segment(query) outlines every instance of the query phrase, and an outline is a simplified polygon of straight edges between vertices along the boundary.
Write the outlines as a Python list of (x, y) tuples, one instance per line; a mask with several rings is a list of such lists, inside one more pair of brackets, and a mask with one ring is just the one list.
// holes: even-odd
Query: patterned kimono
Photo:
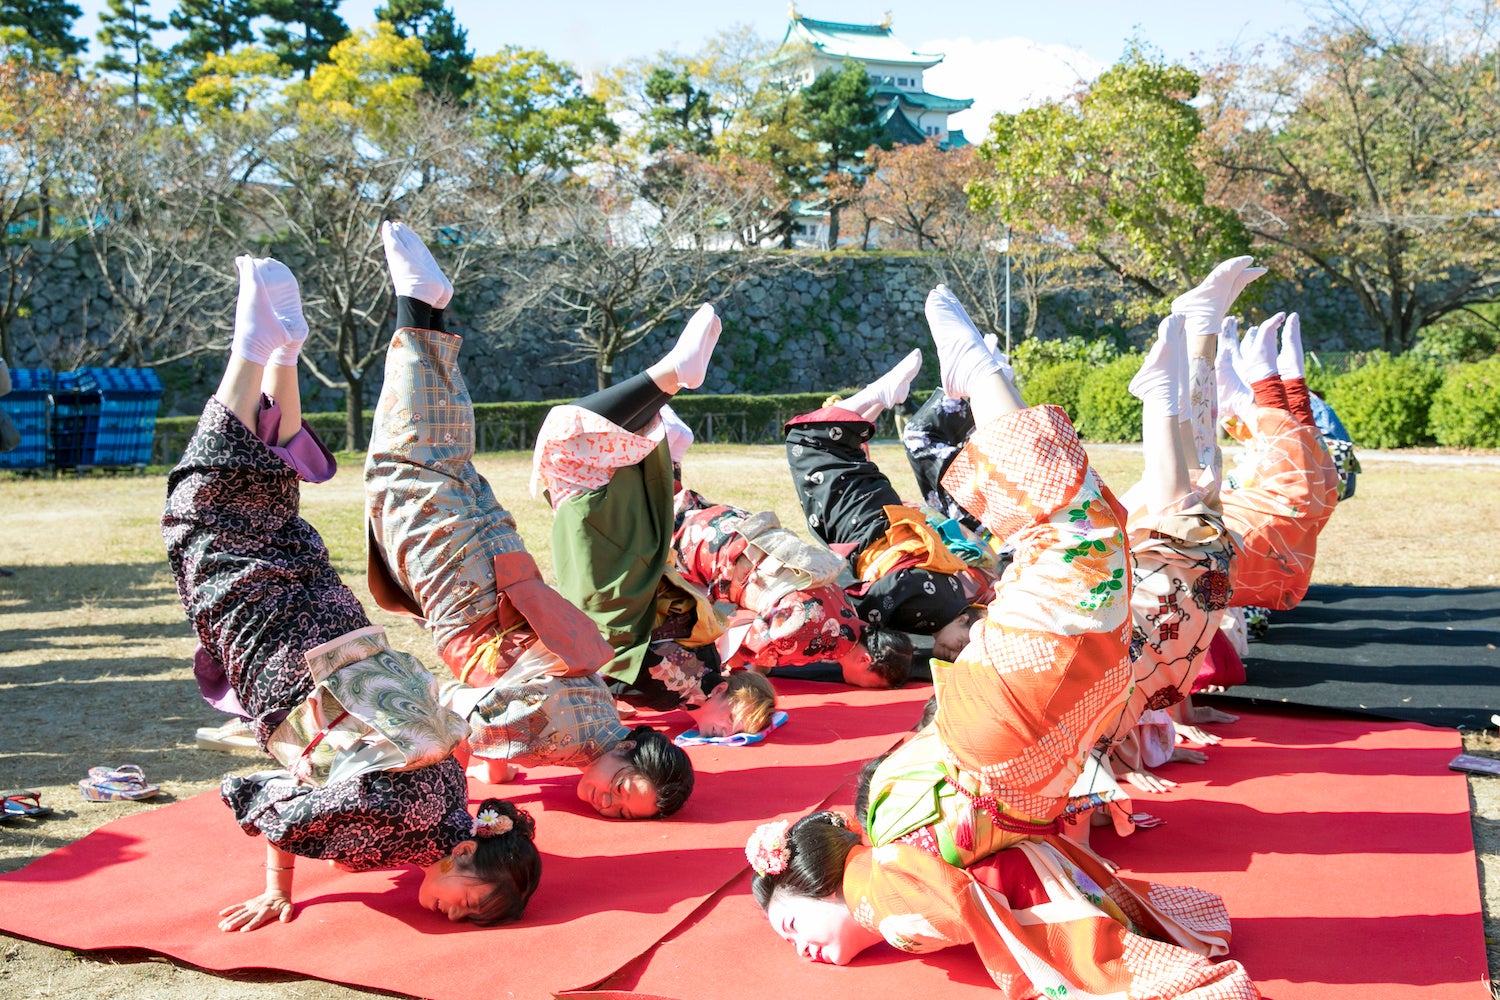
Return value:
[(1338, 471), (1318, 429), (1303, 425), (1291, 412), (1274, 407), (1257, 406), (1247, 445), (1251, 454), (1238, 475), (1230, 475), (1238, 484), (1222, 494), (1224, 520), (1233, 537), (1236, 554), (1230, 576), (1234, 605), (1286, 610), (1298, 605), (1310, 585), (1318, 535), (1337, 503)]
[[(842, 888), (846, 903), (858, 922), (904, 952), (926, 953), (957, 945), (974, 944), (987, 971), (1006, 998), (1150, 998), (1194, 1000), (1257, 1000), (1259, 993), (1239, 962), (1210, 963), (1204, 956), (1222, 954), (1227, 945), (1227, 922), (1220, 899), (1212, 894), (1116, 877), (1107, 864), (1083, 848), (1063, 842), (1057, 844), (1022, 843), (964, 871), (903, 843), (852, 850), (846, 864)], [(1165, 939), (1192, 943), (1192, 951)]]
[(684, 578), (707, 591), (714, 601), (738, 605), (728, 624), (728, 641), (719, 644), (725, 658), (740, 655), (748, 666), (768, 668), (841, 660), (859, 640), (863, 626), (841, 588), (835, 582), (844, 560), (822, 546), (810, 545), (780, 526), (773, 513), (753, 514), (728, 504), (711, 504), (695, 492), (686, 489), (678, 494), (673, 547)]
[(979, 590), (964, 561), (951, 554), (920, 514), (904, 506), (885, 474), (868, 458), (867, 445), (875, 426), (854, 412), (831, 406), (794, 418), (785, 428), (785, 442), (794, 485), (811, 531), (825, 544), (848, 559), (859, 583), (848, 589), (852, 605), (865, 623), (915, 633), (932, 635), (961, 615)]
[(534, 453), (532, 492), (544, 491), (554, 510), (552, 546), (560, 593), (585, 613), (614, 654), (601, 669), (614, 694), (658, 711), (701, 704), (722, 679), (714, 641), (723, 631), (722, 621), (707, 595), (682, 578), (672, 563), (673, 472), (661, 422), (656, 418), (643, 434), (636, 434), (581, 406), (554, 406), (540, 430)]
[(960, 867), (1026, 839), (1053, 833), (1094, 742), (1118, 715), (1131, 678), (1128, 557), (1120, 515), (1090, 466), (1077, 436), (1062, 409), (1046, 406), (1017, 411), (976, 430), (943, 478), (948, 492), (997, 536), (1012, 539), (1016, 559), (996, 588), (985, 620), (975, 625), (969, 645), (953, 665), (934, 664), (938, 720), (888, 756), (872, 777), (867, 831), (876, 845), (906, 839)]
[(461, 337), (436, 331), (404, 329), (395, 333), (386, 356), (385, 380), (376, 410), (365, 470), (369, 585), (379, 605), (387, 610), (422, 618), (444, 660), (458, 678), (478, 686), (501, 676), (531, 642), (539, 638), (571, 674), (590, 673), (612, 655), (584, 615), (544, 583), (509, 514), (474, 467), (474, 413), (458, 363)]
[(466, 783), (451, 751), (463, 734), (462, 722), (438, 705), (433, 678), (412, 658), (389, 649), (380, 630), (372, 628), (356, 597), (340, 580), (315, 529), (298, 516), (299, 481), (285, 450), (274, 450), (215, 399), (210, 401), (182, 458), (170, 475), (162, 529), (180, 597), (203, 647), (196, 669), (218, 668), (240, 712), (251, 719), (258, 741), (299, 773), (281, 770), (225, 778), (220, 792), (247, 834), (263, 833), (281, 849), (303, 856), (337, 861), (354, 870), (433, 864), (470, 835)]

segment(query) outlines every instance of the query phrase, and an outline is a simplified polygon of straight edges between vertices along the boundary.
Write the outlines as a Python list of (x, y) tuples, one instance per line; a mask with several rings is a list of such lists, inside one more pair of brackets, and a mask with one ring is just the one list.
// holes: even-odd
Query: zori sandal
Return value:
[(136, 800), (147, 799), (159, 793), (159, 786), (148, 784), (140, 768), (132, 763), (113, 769), (101, 767), (90, 768), (88, 778), (78, 781), (84, 798), (95, 801)]
[(3, 799), (3, 813), (0, 813), (0, 821), (15, 818), (36, 818), (53, 813), (53, 808), (39, 804), (40, 792), (33, 790), (13, 789), (0, 792), (0, 799)]

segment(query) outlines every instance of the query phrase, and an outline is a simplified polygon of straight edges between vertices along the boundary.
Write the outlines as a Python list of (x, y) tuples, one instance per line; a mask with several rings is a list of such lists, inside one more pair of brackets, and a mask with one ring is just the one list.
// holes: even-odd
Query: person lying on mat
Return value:
[(615, 696), (628, 703), (657, 710), (686, 709), (702, 736), (760, 732), (771, 724), (774, 696), (747, 688), (747, 698), (729, 706), (714, 641), (723, 631), (723, 621), (706, 594), (683, 578), (672, 560), (674, 473), (662, 408), (678, 391), (701, 385), (722, 326), (710, 304), (696, 312), (671, 350), (642, 373), (570, 404), (551, 408), (542, 425), (534, 450), (532, 492), (544, 495), (554, 511), (552, 546), (559, 591), (593, 620), (615, 654), (601, 670)]
[(845, 683), (862, 687), (891, 688), (902, 686), (910, 675), (914, 645), (903, 632), (871, 626), (861, 621), (837, 580), (844, 560), (823, 546), (808, 543), (782, 527), (774, 512), (753, 513), (730, 504), (710, 502), (693, 490), (682, 490), (677, 497), (673, 548), (684, 578), (707, 591), (714, 601), (735, 605), (726, 634), (734, 648), (718, 647), (728, 665), (763, 671), (820, 662), (838, 662)]
[(590, 618), (544, 583), (507, 510), (474, 465), (474, 410), (458, 360), (463, 338), (445, 330), (444, 313), (454, 289), (426, 246), (408, 226), (386, 221), (382, 236), (397, 303), (396, 328), (386, 355), (384, 383), (375, 413), (365, 469), (368, 577), (372, 593), (383, 609), (420, 618), (456, 679), (441, 684), (441, 700), (469, 722), (469, 750), (495, 766), (474, 770), (490, 782), (508, 780), (511, 765), (576, 767), (582, 771), (577, 795), (605, 817), (641, 819), (672, 814), (688, 799), (695, 777), (687, 754), (657, 729), (622, 724), (613, 696), (596, 670), (615, 655)]
[(950, 660), (958, 655), (981, 611), (975, 606), (992, 581), (951, 552), (921, 512), (904, 505), (887, 477), (869, 457), (867, 445), (880, 412), (904, 401), (922, 360), (915, 350), (890, 371), (849, 398), (792, 419), (785, 427), (785, 442), (794, 485), (810, 530), (826, 545), (846, 558), (857, 582), (846, 590), (859, 617), (871, 626), (933, 636), (933, 656)]
[(231, 351), (224, 374), (169, 481), (161, 527), (180, 598), (200, 644), (194, 671), (209, 703), (251, 721), (257, 742), (281, 768), (222, 779), (221, 795), (246, 833), (266, 835), (265, 891), (220, 912), (222, 930), (250, 930), (268, 921), (292, 919), (292, 871), (296, 856), (332, 861), (350, 871), (416, 866), (424, 871), (422, 899), (452, 918), (488, 924), (518, 917), (538, 884), (541, 866), (529, 817), (503, 804), (496, 806), (510, 828), (485, 821), (485, 836), (475, 838), (464, 775), (452, 752), (467, 732), (463, 720), (439, 704), (437, 682), (414, 657), (391, 648), (381, 627), (371, 625), (357, 598), (341, 581), (316, 530), (298, 516), (299, 481), (324, 482), (336, 471), (332, 456), (301, 418), (296, 361), (307, 332), (295, 277), (277, 260), (237, 258), (240, 286)]
[[(881, 939), (912, 953), (972, 942), (1006, 995), (1033, 996), (1045, 991), (1177, 996), (1149, 990), (1153, 974), (1171, 982), (1231, 980), (1244, 987), (1214, 995), (1254, 997), (1253, 987), (1235, 962), (1215, 967), (1197, 953), (1131, 934), (1115, 896), (1105, 896), (1110, 867), (1060, 835), (1059, 818), (1095, 741), (1120, 708), (1131, 680), (1128, 558), (1122, 517), (1094, 471), (1064, 411), (1054, 406), (1027, 407), (956, 299), (941, 285), (928, 297), (927, 312), (948, 396), (970, 399), (977, 428), (942, 478), (945, 490), (997, 537), (1010, 540), (1016, 553), (967, 645), (951, 664), (933, 663), (937, 717), (889, 757), (872, 784), (867, 828), (873, 848), (861, 845), (857, 825), (828, 811), (760, 827), (747, 844), (755, 896), (775, 931), (811, 960), (842, 964)], [(1201, 920), (1179, 937), (1208, 955), (1227, 946), (1227, 920)], [(1003, 892), (967, 866), (989, 859)], [(1204, 893), (1191, 901), (1196, 915), (1222, 916)], [(1152, 926), (1177, 924), (1158, 909)], [(1009, 941), (1024, 942), (1027, 954), (1012, 953)]]

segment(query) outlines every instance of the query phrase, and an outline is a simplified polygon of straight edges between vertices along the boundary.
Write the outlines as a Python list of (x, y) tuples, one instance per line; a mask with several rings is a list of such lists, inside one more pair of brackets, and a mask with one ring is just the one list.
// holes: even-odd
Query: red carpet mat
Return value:
[[(260, 891), (264, 841), (241, 834), (214, 792), (113, 823), (0, 879), (0, 926), (5, 932), (72, 949), (142, 948), (213, 970), (269, 968), (370, 988), (436, 998), (500, 995), (531, 999), (594, 985), (652, 947), (746, 868), (742, 846), (753, 827), (772, 815), (798, 815), (817, 806), (867, 759), (888, 749), (917, 719), (930, 689), (921, 685), (899, 692), (869, 692), (804, 682), (777, 682), (790, 722), (758, 747), (691, 747), (698, 782), (692, 798), (679, 814), (666, 821), (627, 823), (602, 820), (575, 796), (575, 772), (535, 768), (495, 793), (519, 802), (536, 816), (544, 867), (541, 885), (521, 922), (485, 930), (450, 922), (415, 905), (419, 875), (414, 871), (349, 874), (303, 859), (293, 889), (299, 907), (294, 921), (238, 935), (216, 931), (217, 910)], [(476, 804), (489, 787), (470, 784)]]
[[(1411, 724), (1255, 709), (1235, 725), (1216, 727), (1229, 738), (1204, 766), (1172, 765), (1162, 772), (1182, 785), (1165, 796), (1138, 795), (1135, 806), (1165, 818), (1165, 825), (1124, 839), (1096, 830), (1093, 846), (1130, 873), (1160, 881), (1198, 885), (1224, 894), (1234, 926), (1234, 952), (1271, 1000), (1489, 1000), (1483, 934), (1465, 780), (1445, 766), (1460, 749), (1457, 733)], [(806, 963), (773, 933), (750, 895), (746, 873), (661, 944), (603, 985), (616, 996), (757, 1000), (777, 996), (858, 996), (869, 1000), (995, 996), (995, 990), (970, 947), (917, 957), (880, 946), (844, 969)], [(851, 785), (840, 792), (838, 805), (852, 799)]]

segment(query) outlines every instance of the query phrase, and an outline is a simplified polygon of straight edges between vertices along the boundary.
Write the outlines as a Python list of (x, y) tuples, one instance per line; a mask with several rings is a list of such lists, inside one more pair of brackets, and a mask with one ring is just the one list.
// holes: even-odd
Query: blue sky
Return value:
[[(800, 14), (819, 19), (874, 24), (890, 11), (896, 36), (916, 50), (946, 52), (946, 62), (927, 73), (927, 90), (944, 96), (974, 98), (977, 106), (951, 122), (976, 136), (994, 110), (1010, 110), (1066, 92), (1079, 77), (1090, 77), (1119, 57), (1129, 37), (1139, 37), (1175, 59), (1210, 61), (1229, 46), (1253, 46), (1305, 28), (1320, 4), (1289, 0), (1258, 0), (1253, 4), (1176, 0), (1151, 3), (1063, 0), (1000, 3), (995, 0), (946, 0), (922, 3), (893, 0), (819, 0), (797, 4)], [(789, 18), (787, 0), (741, 0), (733, 4), (668, 2), (664, 0), (555, 0), (545, 3), (504, 0), (448, 0), (475, 53), (488, 54), (507, 44), (538, 48), (586, 73), (662, 50), (693, 52), (718, 31), (748, 23), (760, 36), (779, 41)], [(339, 12), (352, 27), (368, 27), (380, 0), (345, 0)], [(85, 11), (74, 32), (92, 38), (104, 0), (73, 0)], [(174, 1), (154, 0), (153, 12), (164, 20)]]

